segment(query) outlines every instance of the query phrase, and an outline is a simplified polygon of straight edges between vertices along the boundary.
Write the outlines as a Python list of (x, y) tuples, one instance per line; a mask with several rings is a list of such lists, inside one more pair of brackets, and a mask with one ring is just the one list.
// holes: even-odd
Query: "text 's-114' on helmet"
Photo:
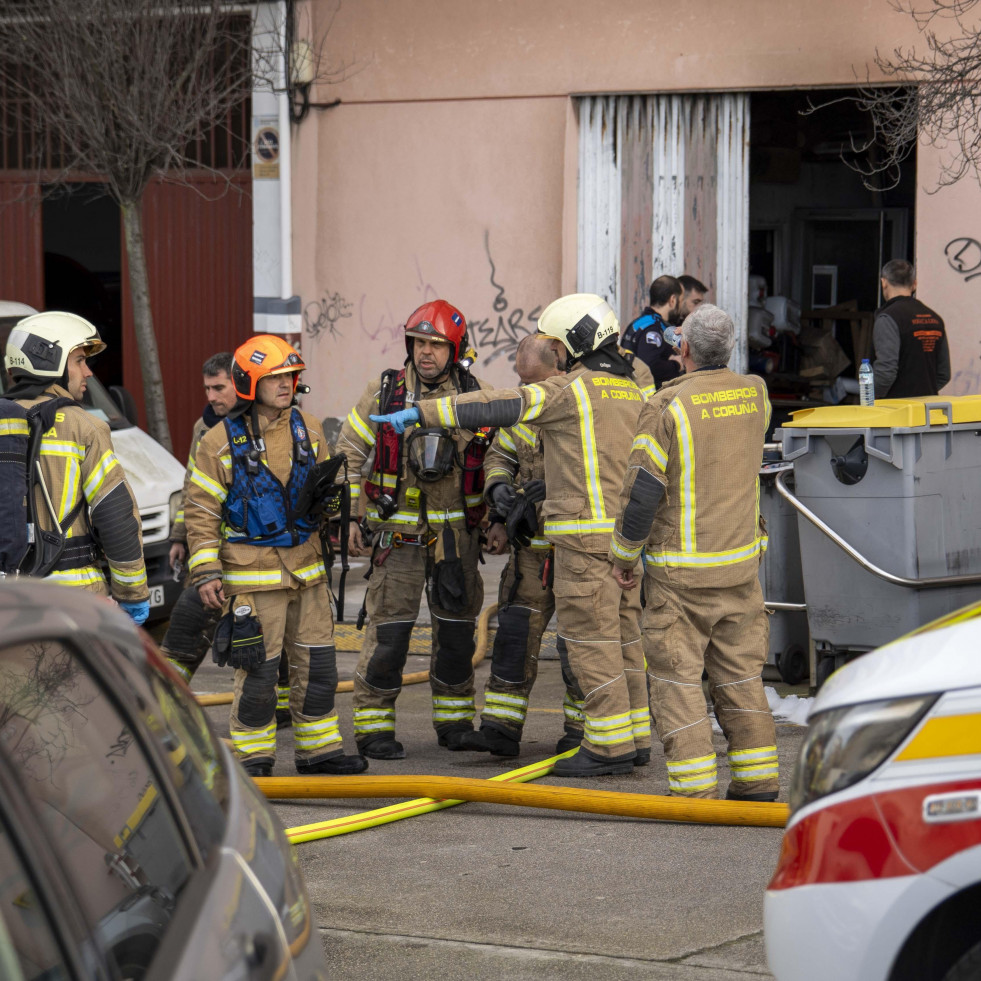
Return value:
[(460, 310), (446, 301), (440, 299), (423, 304), (410, 315), (405, 326), (405, 338), (407, 352), (410, 358), (412, 354), (412, 338), (421, 338), (450, 344), (452, 348), (452, 362), (459, 362), (467, 349), (468, 339), (466, 320)]
[(300, 372), (306, 367), (301, 355), (283, 337), (267, 334), (256, 334), (235, 350), (232, 368), (232, 379), (235, 392), (241, 400), (254, 401), (259, 381), (268, 376), (294, 372), (293, 387), (295, 392)]
[(107, 348), (96, 327), (86, 319), (72, 313), (49, 311), (29, 316), (19, 321), (10, 332), (5, 353), (5, 366), (15, 379), (27, 376), (41, 380), (57, 380), (62, 378), (66, 370), (69, 354), (80, 347), (88, 358)]

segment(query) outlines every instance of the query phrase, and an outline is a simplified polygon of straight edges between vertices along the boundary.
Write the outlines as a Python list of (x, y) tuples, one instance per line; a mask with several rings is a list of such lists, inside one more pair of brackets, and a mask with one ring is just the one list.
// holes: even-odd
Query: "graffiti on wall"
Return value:
[(485, 356), (486, 364), (502, 358), (513, 363), (518, 344), (523, 337), (537, 331), (537, 320), (541, 310), (540, 304), (526, 314), (524, 307), (513, 306), (507, 295), (506, 288), (497, 279), (497, 272), (489, 244), (489, 231), (485, 231), (484, 246), (490, 269), (489, 282), (495, 293), (492, 303), (493, 314), (487, 317), (471, 319), (470, 324), (472, 341)]
[(332, 293), (325, 290), (319, 300), (309, 302), (303, 309), (304, 332), (313, 340), (318, 340), (326, 334), (338, 339), (341, 335), (339, 321), (352, 316), (353, 303), (346, 300), (337, 292)]
[(404, 338), (403, 329), (407, 318), (414, 309), (423, 304), (440, 298), (439, 294), (432, 283), (424, 276), (418, 257), (414, 257), (416, 272), (416, 291), (419, 295), (413, 308), (395, 311), (388, 303), (384, 312), (380, 314), (369, 313), (367, 309), (368, 303), (368, 294), (362, 294), (358, 307), (358, 323), (361, 333), (371, 341), (374, 348), (383, 354), (392, 349), (404, 352)]
[(949, 241), (944, 250), (944, 253), (951, 268), (964, 277), (964, 281), (967, 282), (981, 275), (981, 244), (976, 239), (969, 237), (959, 237)]

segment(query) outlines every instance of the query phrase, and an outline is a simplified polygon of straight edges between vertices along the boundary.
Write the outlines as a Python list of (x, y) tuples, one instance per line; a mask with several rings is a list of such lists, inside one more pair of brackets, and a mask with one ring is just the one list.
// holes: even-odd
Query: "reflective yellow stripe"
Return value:
[(552, 544), (546, 539), (532, 538), (530, 544), (530, 548), (540, 550), (552, 550)]
[(476, 494), (474, 495), (465, 495), (465, 502), (468, 507), (475, 507), (479, 505), (483, 502), (483, 494)]
[(218, 548), (201, 548), (192, 553), (188, 563), (188, 567), (189, 571), (204, 563), (217, 561), (219, 553)]
[(81, 469), (76, 459), (70, 457), (67, 461), (65, 479), (62, 490), (62, 494), (58, 510), (58, 519), (60, 525), (74, 506), (78, 498)]
[(375, 435), (370, 428), (360, 417), (354, 408), (353, 408), (346, 419), (366, 444), (374, 446), (375, 441)]
[(502, 446), (507, 450), (511, 451), (512, 454), (516, 452), (516, 446), (512, 438), (507, 430), (502, 430), (498, 432), (499, 448)]
[(289, 709), (290, 687), (286, 686), (277, 685), (276, 691), (277, 693), (277, 710), (285, 709)]
[(669, 789), (676, 792), (690, 792), (696, 790), (709, 789), (717, 785), (717, 764), (715, 754), (709, 756), (676, 761), (666, 760), (669, 777)]
[(586, 715), (584, 719), (584, 728), (585, 738), (597, 745), (607, 745), (624, 742), (632, 739), (632, 725), (629, 711), (612, 717), (594, 718)]
[(589, 521), (569, 520), (571, 521), (546, 521), (544, 531), (546, 535), (572, 535), (612, 533), (615, 525), (613, 520)]
[(241, 572), (237, 573), (229, 572), (224, 573), (223, 577), (226, 583), (240, 585), (250, 585), (279, 584), (281, 581), (281, 575), (279, 571), (273, 572)]
[(600, 520), (606, 517), (605, 505), (599, 473), (597, 448), (596, 448), (592, 409), (584, 380), (580, 377), (571, 386), (579, 408), (580, 435), (584, 461), (587, 494), (589, 499), (591, 515), (594, 520)]
[(190, 481), (214, 498), (220, 503), (223, 503), (227, 497), (227, 491), (219, 484), (196, 468), (191, 473)]
[(676, 420), (676, 433), (681, 463), (680, 486), (680, 495), (681, 513), (680, 524), (682, 547), (682, 552), (694, 552), (696, 548), (695, 521), (696, 502), (695, 497), (695, 470), (694, 447), (689, 423), (686, 412), (679, 399), (675, 399), (670, 405), (669, 410)]
[(350, 496), (352, 501), (358, 500), (361, 495), (361, 488), (359, 484), (355, 484), (351, 483), (350, 486)]
[(584, 704), (582, 700), (574, 700), (567, 691), (563, 701), (563, 710), (566, 720), (573, 723), (581, 723), (584, 718), (582, 709)]
[(631, 451), (642, 450), (648, 455), (658, 470), (663, 473), (665, 472), (668, 460), (667, 455), (654, 438), (646, 434), (642, 434), (635, 437), (632, 444)]
[(631, 710), (630, 715), (634, 738), (650, 735), (651, 730), (650, 719), (651, 718), (649, 710), (645, 709), (640, 709), (636, 710)]
[(519, 423), (512, 428), (512, 433), (533, 448), (537, 446), (538, 439), (536, 433), (528, 427)]
[(639, 557), (643, 549), (643, 545), (627, 548), (621, 545), (618, 541), (615, 535), (611, 541), (611, 550), (616, 557), (625, 561), (635, 562)]
[(981, 754), (981, 713), (968, 714), (929, 718), (907, 747), (896, 757), (896, 761), (904, 761)]
[(641, 388), (641, 392), (645, 400), (652, 398), (656, 391), (656, 385), (650, 385)]
[(294, 576), (304, 581), (309, 581), (314, 579), (319, 576), (326, 575), (326, 569), (325, 565), (321, 560), (312, 565), (293, 571)]
[(293, 727), (294, 731), (294, 741), (297, 749), (312, 751), (324, 748), (335, 743), (341, 743), (342, 739), (339, 730), (338, 717), (335, 713), (325, 718), (311, 722), (295, 722)]
[(79, 586), (100, 583), (105, 584), (105, 579), (100, 568), (93, 566), (77, 569), (54, 572), (45, 577), (48, 581), (68, 586)]
[(485, 700), (484, 715), (502, 719), (522, 725), (525, 721), (528, 703), (528, 699), (520, 696), (512, 696), (501, 693), (487, 692)]
[(147, 583), (147, 578), (145, 568), (135, 572), (125, 572), (117, 568), (110, 564), (110, 572), (112, 580), (123, 585), (140, 585)]
[(436, 408), (442, 425), (448, 428), (453, 428), (456, 424), (456, 418), (452, 403), (452, 396), (447, 396), (436, 400)]
[(245, 732), (232, 730), (230, 734), (234, 748), (238, 754), (245, 756), (261, 753), (275, 755), (276, 735), (276, 724), (274, 720), (270, 725), (260, 729)]
[(437, 723), (445, 722), (468, 721), (472, 719), (475, 713), (475, 706), (473, 698), (455, 698), (434, 695), (432, 699), (432, 720)]
[(29, 428), (26, 419), (10, 418), (2, 418), (0, 421), (0, 436), (29, 436)]
[(184, 681), (189, 683), (192, 678), (192, 671), (182, 663), (168, 657), (166, 659), (169, 665), (181, 676)]
[[(432, 526), (446, 522), (452, 523), (465, 520), (465, 513), (461, 511), (450, 511), (428, 510), (427, 514), (428, 524)], [(388, 523), (409, 525), (415, 527), (421, 519), (419, 513), (404, 512), (400, 511), (384, 520)]]
[(394, 732), (395, 726), (395, 712), (391, 709), (362, 708), (354, 710), (354, 730), (356, 734), (361, 734), (385, 732)]
[(529, 402), (522, 414), (520, 421), (525, 422), (531, 421), (540, 415), (544, 407), (545, 392), (539, 385), (534, 385), (523, 386), (528, 398)]
[(46, 456), (65, 456), (74, 458), (80, 461), (84, 459), (85, 455), (85, 447), (77, 443), (44, 438), (41, 443), (40, 454)]
[(107, 450), (99, 461), (97, 465), (83, 486), (83, 492), (87, 500), (91, 502), (97, 495), (103, 485), (107, 474), (119, 464), (112, 450)]
[(765, 539), (756, 539), (752, 544), (733, 549), (719, 552), (689, 553), (663, 551), (659, 552), (647, 551), (648, 559), (656, 566), (682, 568), (705, 568), (732, 565), (757, 557), (765, 547)]
[(485, 476), (486, 483), (490, 483), (492, 477), (502, 477), (506, 483), (512, 483), (513, 475), (511, 471), (501, 468), (496, 468), (496, 467), (486, 471)]

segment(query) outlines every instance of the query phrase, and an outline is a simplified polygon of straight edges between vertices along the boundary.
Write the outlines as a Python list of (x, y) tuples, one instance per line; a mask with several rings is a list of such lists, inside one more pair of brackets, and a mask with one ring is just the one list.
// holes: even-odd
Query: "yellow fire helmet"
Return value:
[(5, 352), (5, 366), (15, 379), (29, 377), (41, 380), (58, 380), (64, 375), (70, 352), (82, 347), (87, 357), (100, 353), (107, 348), (96, 327), (87, 320), (73, 313), (49, 311), (31, 315), (19, 321), (10, 332)]
[(542, 313), (538, 321), (539, 333), (558, 339), (563, 343), (573, 358), (580, 358), (598, 349), (612, 339), (617, 340), (620, 331), (618, 319), (608, 302), (596, 294), (576, 293), (561, 297), (549, 304)]

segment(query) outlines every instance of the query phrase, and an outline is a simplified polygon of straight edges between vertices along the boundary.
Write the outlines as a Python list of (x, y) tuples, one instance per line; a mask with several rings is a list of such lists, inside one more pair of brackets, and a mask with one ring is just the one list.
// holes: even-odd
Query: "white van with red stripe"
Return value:
[(981, 978), (981, 603), (949, 616), (854, 661), (831, 676), (815, 698), (791, 787), (791, 812), (778, 864), (765, 899), (765, 934), (769, 967), (779, 981), (964, 981)]

